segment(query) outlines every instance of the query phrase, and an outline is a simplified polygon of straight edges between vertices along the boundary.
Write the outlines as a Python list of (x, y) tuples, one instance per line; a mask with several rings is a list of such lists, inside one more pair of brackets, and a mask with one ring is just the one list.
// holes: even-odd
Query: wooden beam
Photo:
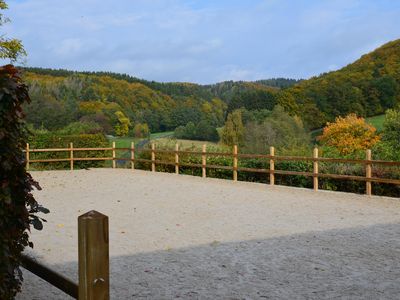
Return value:
[[(372, 158), (372, 154), (370, 149), (366, 150), (366, 176), (367, 180), (371, 178), (372, 176), (372, 169), (371, 164), (370, 162)], [(366, 181), (366, 193), (368, 196), (372, 195), (372, 185), (371, 181)]]
[(109, 288), (110, 283), (109, 278), (109, 240), (108, 217), (96, 211), (91, 211), (78, 217), (78, 237), (79, 291), (79, 300), (109, 300), (110, 295)]
[(238, 177), (238, 150), (237, 145), (234, 145), (233, 148), (233, 180), (236, 181), (237, 181)]
[(26, 157), (26, 170), (28, 171), (30, 166), (29, 163), (30, 158), (30, 154), (29, 143), (26, 143), (26, 155), (25, 153)]
[(274, 160), (275, 152), (275, 148), (271, 146), (270, 149), (270, 162), (269, 160), (270, 170), (269, 174), (270, 178), (270, 184), (271, 186), (275, 185), (275, 173), (274, 175), (275, 167)]
[(318, 148), (314, 148), (313, 151), (313, 157), (315, 160), (313, 162), (313, 187), (314, 191), (318, 191), (318, 171), (319, 173), (318, 166), (318, 161), (315, 159), (318, 159)]
[(175, 145), (175, 173), (178, 174), (179, 174), (179, 145), (177, 142)]
[(135, 169), (135, 161), (134, 163), (135, 157), (135, 149), (134, 142), (131, 142), (131, 169)]
[(152, 160), (151, 167), (151, 171), (154, 172), (156, 171), (155, 158), (155, 144), (153, 143), (151, 143), (151, 162)]
[(34, 259), (26, 255), (22, 254), (21, 257), (21, 263), (22, 267), (36, 275), (75, 299), (78, 299), (78, 285), (70, 279), (54, 271), (48, 267), (40, 263)]
[(71, 141), (70, 146), (70, 170), (73, 170), (74, 168), (74, 161), (73, 144)]
[(205, 178), (206, 178), (206, 144), (203, 144), (202, 147), (202, 177)]
[(113, 157), (112, 164), (112, 168), (116, 168), (116, 150), (115, 141), (113, 141), (112, 144), (112, 159)]

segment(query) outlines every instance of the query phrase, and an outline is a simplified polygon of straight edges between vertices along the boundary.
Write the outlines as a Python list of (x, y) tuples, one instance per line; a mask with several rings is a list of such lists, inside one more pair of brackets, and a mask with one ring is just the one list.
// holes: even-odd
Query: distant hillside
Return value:
[(60, 74), (56, 76), (41, 74), (25, 71), (24, 78), (29, 86), (32, 103), (26, 106), (27, 121), (37, 127), (43, 127), (50, 130), (62, 128), (72, 122), (81, 121), (98, 123), (103, 129), (105, 133), (113, 134), (114, 128), (122, 118), (128, 118), (131, 125), (147, 123), (152, 132), (171, 130), (181, 125), (186, 125), (189, 121), (198, 122), (202, 119), (206, 119), (215, 126), (223, 125), (227, 105), (222, 100), (210, 98), (210, 100), (193, 96), (172, 97), (138, 82), (130, 82), (106, 76), (91, 75), (75, 73), (64, 76)]
[(286, 90), (286, 97), (289, 101), (293, 101), (297, 104), (292, 110), (301, 115), (310, 127), (317, 128), (322, 126), (328, 121), (339, 115), (345, 115), (349, 113), (354, 112), (362, 116), (372, 116), (382, 114), (387, 108), (391, 108), (400, 102), (400, 40), (396, 40), (388, 43), (368, 54), (364, 55), (359, 59), (353, 63), (337, 71), (326, 73), (301, 82)]
[(253, 82), (237, 81), (228, 81), (207, 85), (174, 82), (166, 83), (144, 80), (128, 75), (109, 72), (81, 72), (36, 68), (23, 68), (32, 99), (32, 104), (26, 107), (28, 121), (38, 127), (56, 129), (76, 121), (90, 121), (100, 124), (106, 133), (113, 133), (113, 129), (119, 122), (118, 118), (128, 118), (132, 125), (147, 123), (152, 132), (172, 130), (191, 121), (195, 123), (204, 120), (216, 127), (222, 126), (228, 113), (241, 107), (249, 110), (272, 109), (277, 103), (290, 113), (299, 115), (310, 129), (322, 127), (337, 116), (354, 112), (362, 116), (372, 116), (382, 114), (388, 108), (393, 107), (400, 102), (400, 39), (386, 44), (349, 65), (337, 71), (322, 74), (307, 80), (299, 80), (280, 78), (261, 80)]
[[(118, 123), (117, 111), (121, 113), (130, 120), (132, 127), (136, 124), (148, 124), (152, 132), (172, 130), (191, 121), (195, 123), (205, 120), (213, 126), (218, 127), (222, 126), (227, 112), (244, 106), (250, 109), (272, 108), (275, 104), (274, 95), (278, 91), (278, 87), (267, 87), (268, 79), (262, 83), (236, 82), (229, 82), (212, 85), (201, 85), (189, 83), (164, 83), (148, 81), (123, 74), (104, 72), (81, 72), (36, 68), (22, 68), (25, 79), (29, 86), (32, 103), (25, 108), (28, 122), (37, 127), (42, 127), (49, 130), (59, 129), (75, 121), (95, 122), (100, 125), (106, 133), (113, 134), (114, 128)], [(271, 85), (279, 86), (280, 79), (273, 79)], [(286, 79), (282, 79), (282, 85), (287, 85)]]

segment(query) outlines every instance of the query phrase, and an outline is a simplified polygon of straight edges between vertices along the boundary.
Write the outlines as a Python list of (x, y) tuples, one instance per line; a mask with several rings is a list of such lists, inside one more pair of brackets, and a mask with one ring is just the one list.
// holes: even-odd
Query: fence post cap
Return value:
[(92, 210), (88, 212), (79, 216), (78, 219), (99, 219), (108, 218), (107, 216), (95, 210)]

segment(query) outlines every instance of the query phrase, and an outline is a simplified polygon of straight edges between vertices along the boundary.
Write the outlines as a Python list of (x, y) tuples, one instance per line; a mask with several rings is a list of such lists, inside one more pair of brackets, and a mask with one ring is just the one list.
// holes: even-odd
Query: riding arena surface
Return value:
[[(94, 209), (109, 216), (110, 244), (110, 269), (111, 299), (331, 299), (335, 298), (354, 299), (400, 299), (400, 199), (295, 188), (208, 178), (124, 169), (91, 169), (71, 171), (36, 171), (31, 173), (44, 190), (33, 192), (39, 203), (51, 210), (50, 214), (42, 216), (47, 220), (42, 231), (32, 230), (31, 236), (35, 249), (25, 251), (53, 269), (77, 282), (78, 265), (77, 216)], [(64, 293), (23, 269), (24, 281), (18, 300), (71, 299)]]

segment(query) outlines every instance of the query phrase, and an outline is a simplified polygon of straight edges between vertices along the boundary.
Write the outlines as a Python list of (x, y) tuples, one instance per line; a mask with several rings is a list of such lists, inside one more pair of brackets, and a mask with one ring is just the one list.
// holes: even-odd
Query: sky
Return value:
[(22, 40), (28, 54), (24, 62), (26, 66), (87, 71), (109, 71), (129, 74), (136, 77), (163, 82), (178, 81), (192, 82), (205, 84), (228, 80), (254, 80), (278, 77), (293, 78), (306, 78), (343, 67), (388, 41), (400, 38), (400, 0), (394, 0), (173, 0), (8, 0), (9, 9), (4, 13), (13, 21), (1, 28), (2, 34)]

